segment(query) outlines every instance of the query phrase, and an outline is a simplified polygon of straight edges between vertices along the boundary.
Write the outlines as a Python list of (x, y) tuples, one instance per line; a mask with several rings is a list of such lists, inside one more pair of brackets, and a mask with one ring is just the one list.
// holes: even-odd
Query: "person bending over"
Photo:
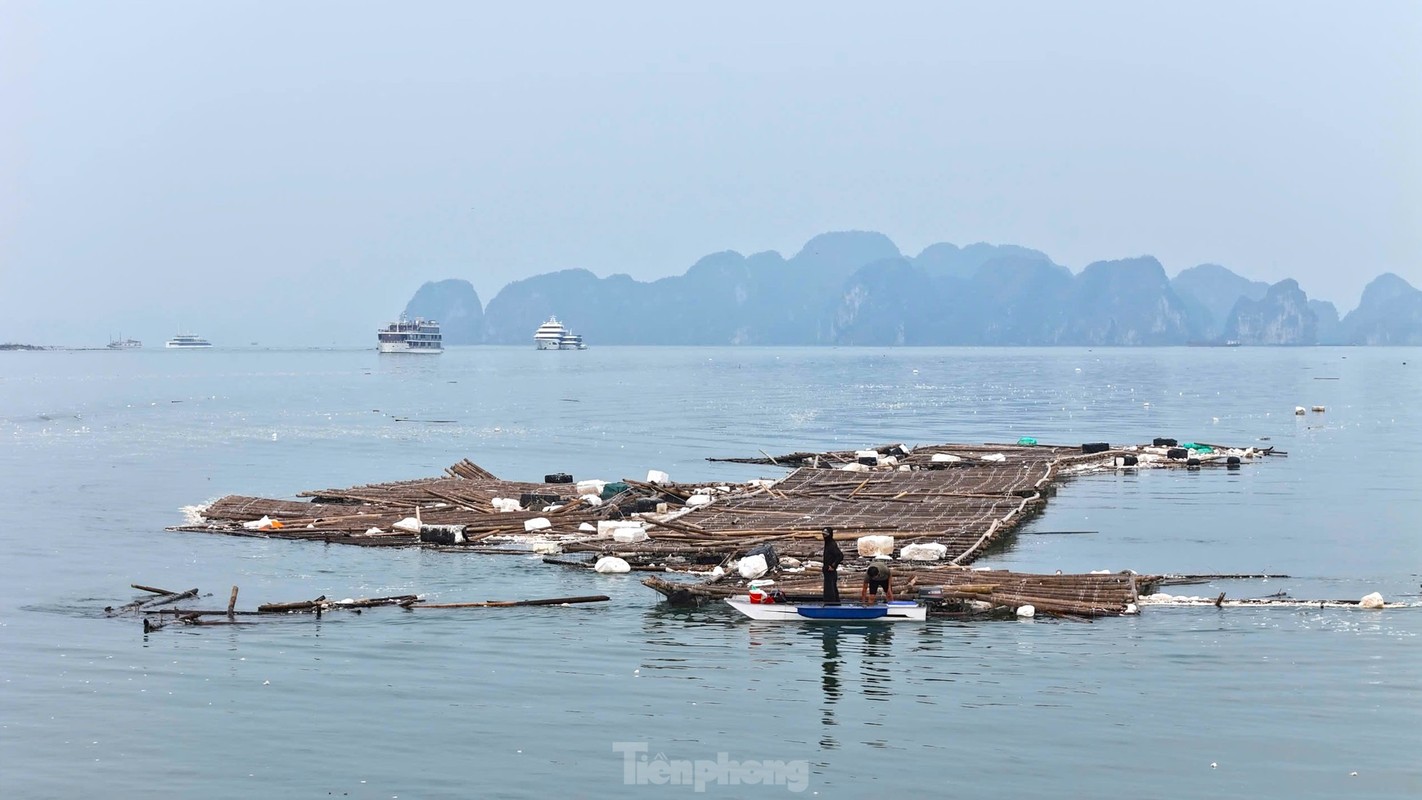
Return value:
[(881, 561), (877, 560), (867, 568), (861, 591), (861, 603), (867, 605), (872, 601), (877, 602), (879, 589), (883, 590), (886, 602), (893, 602), (894, 598), (890, 583), (890, 571), (889, 566)]

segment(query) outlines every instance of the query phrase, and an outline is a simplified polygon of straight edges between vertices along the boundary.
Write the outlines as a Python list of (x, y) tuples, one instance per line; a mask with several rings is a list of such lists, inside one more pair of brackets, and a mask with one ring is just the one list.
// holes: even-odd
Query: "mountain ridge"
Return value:
[(775, 250), (744, 255), (732, 249), (707, 254), (679, 274), (642, 282), (620, 272), (602, 278), (579, 267), (542, 273), (507, 284), (482, 309), (469, 282), (457, 279), (423, 284), (405, 311), (441, 320), (449, 344), (525, 344), (539, 324), (554, 314), (593, 344), (746, 345), (1023, 345), (1154, 346), (1232, 342), (1255, 345), (1374, 344), (1422, 344), (1422, 292), (1398, 276), (1386, 272), (1370, 283), (1358, 308), (1341, 318), (1332, 302), (1309, 298), (1297, 281), (1289, 278), (1271, 285), (1246, 278), (1219, 264), (1202, 264), (1169, 276), (1156, 258), (1146, 255), (1092, 262), (1075, 274), (1040, 251), (1017, 245), (935, 243), (909, 256), (881, 232), (839, 231), (816, 235), (788, 259)]

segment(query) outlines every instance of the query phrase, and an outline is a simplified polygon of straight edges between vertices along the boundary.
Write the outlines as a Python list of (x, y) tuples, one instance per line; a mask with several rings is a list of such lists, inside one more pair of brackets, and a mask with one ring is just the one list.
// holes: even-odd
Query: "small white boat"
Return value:
[(867, 622), (922, 621), (926, 620), (927, 607), (914, 601), (894, 601), (889, 603), (865, 605), (858, 604), (790, 603), (769, 603), (751, 602), (749, 595), (739, 595), (725, 599), (729, 605), (751, 619), (766, 621), (820, 621)]
[(141, 341), (129, 338), (123, 338), (120, 334), (120, 338), (113, 339), (107, 344), (107, 349), (116, 350), (124, 350), (137, 349), (142, 347)]

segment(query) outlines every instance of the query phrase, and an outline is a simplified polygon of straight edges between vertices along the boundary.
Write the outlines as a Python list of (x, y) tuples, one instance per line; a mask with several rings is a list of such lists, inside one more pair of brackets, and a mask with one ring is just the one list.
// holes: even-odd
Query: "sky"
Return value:
[(509, 281), (573, 266), (646, 279), (681, 273), (703, 255), (723, 250), (796, 252), (812, 235), (831, 230), (880, 230), (910, 255), (938, 241), (1012, 243), (1039, 249), (1076, 271), (1092, 261), (1154, 254), (1169, 272), (1216, 262), (1257, 281), (1295, 277), (1308, 294), (1350, 310), (1371, 278), (1388, 271), (1422, 285), (1422, 3), (741, 3), (391, 3), (83, 2), (0, 0), (0, 341), (61, 345), (103, 344), (120, 333), (157, 344), (183, 327), (223, 344), (365, 345), (427, 279), (467, 278), (486, 304)]

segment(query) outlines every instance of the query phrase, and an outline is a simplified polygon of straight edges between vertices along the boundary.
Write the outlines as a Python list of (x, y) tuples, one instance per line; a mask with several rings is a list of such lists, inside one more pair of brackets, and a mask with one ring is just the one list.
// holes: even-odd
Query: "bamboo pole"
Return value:
[(400, 605), (407, 609), (448, 609), (471, 608), (493, 608), (558, 605), (599, 602), (609, 601), (610, 597), (603, 595), (585, 596), (513, 601), (491, 601), (430, 604), (414, 602)]
[(192, 598), (197, 596), (199, 589), (193, 588), (184, 592), (178, 593), (171, 593), (163, 597), (150, 600), (141, 605), (152, 606), (164, 605), (184, 599)]
[(258, 605), (258, 611), (264, 613), (279, 613), (292, 611), (317, 609), (326, 600), (326, 596), (323, 595), (313, 600), (292, 602), (288, 603), (277, 603)]

